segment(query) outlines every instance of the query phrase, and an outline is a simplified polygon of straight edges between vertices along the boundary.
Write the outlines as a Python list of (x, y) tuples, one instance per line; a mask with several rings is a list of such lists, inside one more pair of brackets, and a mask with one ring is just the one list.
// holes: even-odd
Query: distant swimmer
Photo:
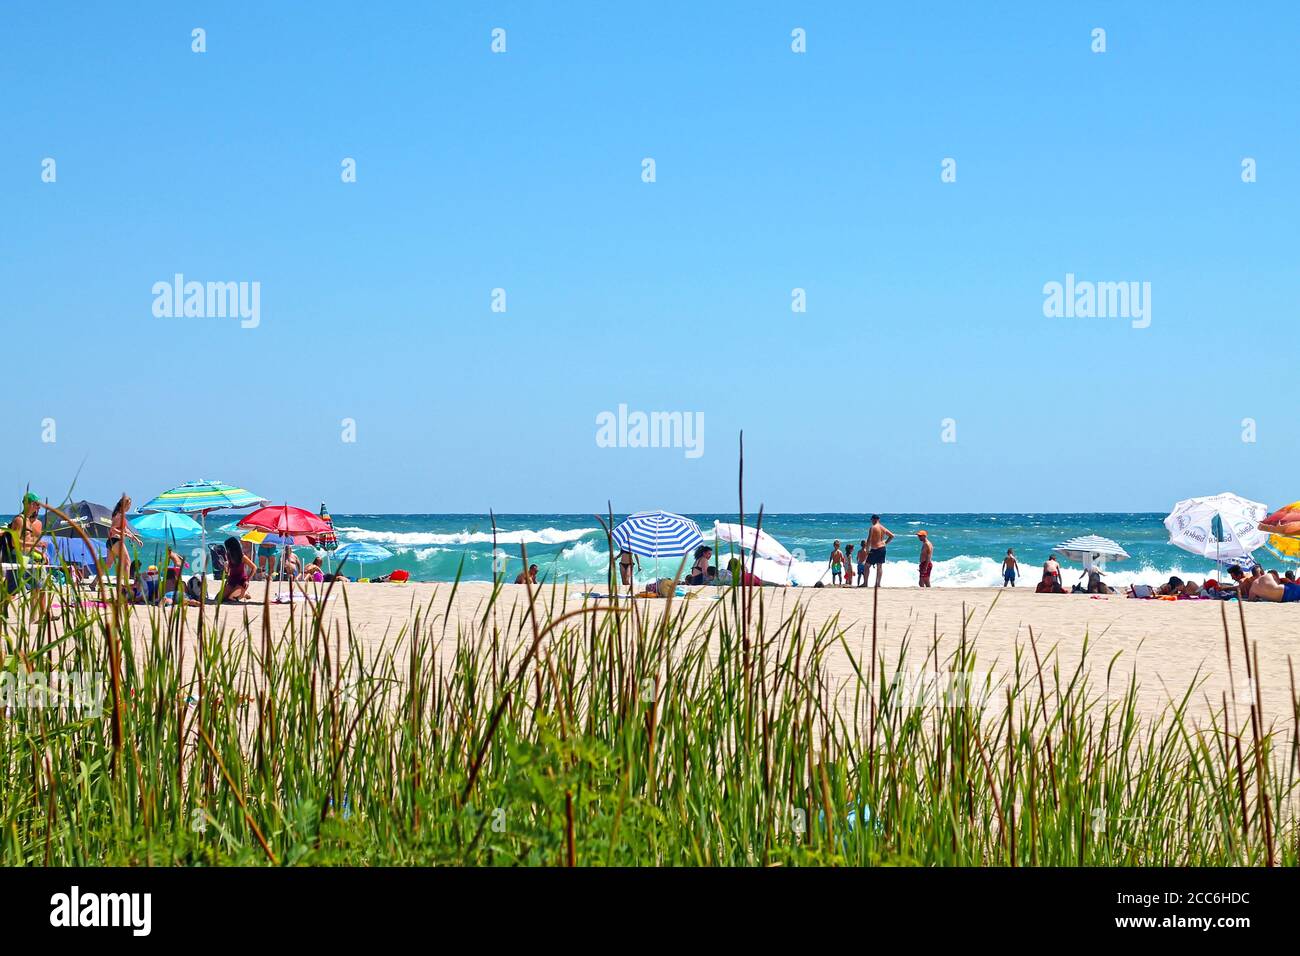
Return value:
[(896, 536), (881, 523), (880, 516), (873, 514), (871, 518), (871, 526), (868, 533), (868, 565), (876, 567), (875, 587), (879, 587), (886, 558), (886, 546)]

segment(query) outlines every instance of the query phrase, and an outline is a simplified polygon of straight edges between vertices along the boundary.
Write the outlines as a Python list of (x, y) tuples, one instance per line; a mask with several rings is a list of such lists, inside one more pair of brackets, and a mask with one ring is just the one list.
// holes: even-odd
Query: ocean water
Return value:
[[(884, 514), (881, 521), (898, 536), (889, 548), (882, 582), (886, 586), (915, 586), (920, 543), (914, 532), (925, 529), (936, 547), (931, 583), (937, 587), (1000, 587), (1001, 563), (1007, 548), (1013, 548), (1022, 566), (1021, 586), (1033, 586), (1040, 578), (1042, 564), (1057, 543), (1082, 534), (1098, 534), (1118, 541), (1132, 557), (1107, 566), (1107, 581), (1116, 587), (1135, 582), (1160, 583), (1172, 575), (1199, 580), (1214, 571), (1213, 564), (1169, 545), (1161, 513), (1104, 514)], [(493, 571), (493, 533), (489, 516), (461, 514), (334, 514), (339, 541), (365, 541), (381, 545), (395, 554), (392, 559), (363, 567), (367, 577), (404, 567), (416, 581), (451, 581), (459, 574), (463, 580), (491, 580)], [(522, 568), (521, 545), (527, 548), (528, 562), (538, 564), (541, 579), (601, 585), (606, 581), (608, 556), (605, 534), (594, 516), (522, 513), (497, 516), (496, 557), (511, 582)], [(834, 539), (856, 544), (866, 536), (870, 515), (852, 514), (764, 515), (763, 527), (796, 555), (795, 581), (809, 586), (825, 573)], [(675, 574), (678, 559), (643, 560), (638, 581)], [(736, 522), (736, 515), (693, 515), (710, 544), (713, 521)], [(1066, 585), (1072, 584), (1083, 569), (1064, 561)], [(1266, 551), (1255, 555), (1267, 568), (1278, 563)], [(355, 577), (358, 570), (354, 564), (346, 570)]]

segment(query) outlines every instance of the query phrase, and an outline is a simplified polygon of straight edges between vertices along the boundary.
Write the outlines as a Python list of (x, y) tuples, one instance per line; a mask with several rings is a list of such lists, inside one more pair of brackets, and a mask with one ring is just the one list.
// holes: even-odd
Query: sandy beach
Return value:
[[(959, 646), (963, 612), (978, 653), (977, 670), (1009, 678), (1019, 644), (1032, 674), (1031, 627), (1050, 682), (1049, 654), (1054, 650), (1065, 680), (1078, 664), (1086, 636), (1090, 676), (1098, 693), (1105, 688), (1109, 667), (1111, 697), (1120, 696), (1131, 674), (1136, 672), (1142, 710), (1151, 717), (1198, 682), (1189, 712), (1200, 720), (1230, 692), (1223, 623), (1226, 610), (1238, 699), (1248, 697), (1238, 603), (1211, 601), (1138, 601), (1119, 596), (1039, 595), (1028, 589), (947, 589), (881, 588), (878, 593), (876, 637), (879, 653), (892, 663), (905, 641), (910, 644), (910, 658), (918, 669), (937, 632), (941, 659)], [(450, 654), (458, 625), (468, 631), (481, 619), (492, 591), (490, 583), (461, 583), (448, 607), (451, 585), (420, 583), (401, 585), (353, 583), (337, 587), (328, 604), (327, 619), (343, 621), (345, 586), (352, 627), (368, 654), (386, 641), (388, 648), (416, 609), (431, 605), (434, 615), (447, 614), (447, 639), (438, 652)], [(1300, 607), (1248, 602), (1243, 608), (1252, 655), (1258, 650), (1258, 676), (1265, 720), (1289, 738), (1294, 722), (1289, 664), (1300, 657)], [(873, 593), (871, 589), (766, 589), (761, 590), (769, 623), (782, 619), (800, 605), (815, 628), (834, 620), (855, 656), (865, 663), (871, 648)], [(503, 630), (514, 608), (517, 622), (528, 600), (524, 586), (505, 585), (495, 611)], [(543, 619), (547, 608), (574, 610), (583, 604), (579, 588), (564, 592), (543, 587), (537, 593)], [(687, 603), (691, 616), (721, 614), (721, 589), (699, 589)], [(828, 653), (827, 668), (833, 681), (849, 681), (855, 672), (842, 644)], [(261, 603), (223, 608), (223, 628), (240, 624), (243, 614), (260, 627)], [(269, 611), (276, 631), (288, 621), (288, 605), (272, 605)], [(133, 621), (138, 639), (147, 632), (147, 610), (136, 608)], [(662, 613), (665, 601), (640, 600), (639, 612)], [(260, 603), (263, 585), (253, 584), (252, 596)], [(187, 640), (194, 642), (192, 621), (187, 624)]]

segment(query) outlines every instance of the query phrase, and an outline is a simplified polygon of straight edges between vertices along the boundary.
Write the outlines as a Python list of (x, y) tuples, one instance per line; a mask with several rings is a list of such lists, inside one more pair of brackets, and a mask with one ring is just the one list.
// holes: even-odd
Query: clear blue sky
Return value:
[[(461, 3), (9, 4), (0, 19), (0, 269), (7, 362), (0, 489), (6, 512), (25, 486), (59, 497), (80, 467), (79, 494), (107, 501), (125, 488), (141, 501), (188, 478), (218, 478), (278, 499), (346, 511), (565, 511), (734, 508), (737, 431), (745, 429), (748, 501), (778, 512), (1162, 510), (1179, 498), (1229, 489), (1278, 505), (1300, 496), (1294, 357), (1300, 176), (1296, 5), (717, 3)], [(261, 282), (261, 326), (247, 330), (231, 319), (155, 318), (151, 287), (178, 272), (193, 280)], [(1070, 272), (1084, 279), (1152, 283), (1152, 321), (1044, 318), (1042, 285)], [(705, 451), (597, 448), (596, 415), (618, 407), (705, 413)], [(357, 159), (358, 183), (340, 183), (342, 158)], [(791, 288), (807, 289), (808, 312), (790, 312)], [(1258, 183), (1241, 182), (1242, 157), (1258, 160)], [(492, 28), (507, 29), (507, 54), (490, 52)], [(207, 53), (191, 53), (191, 28), (207, 29)], [(507, 289), (507, 314), (489, 310), (492, 288)], [(807, 54), (790, 52), (792, 28), (807, 30)], [(944, 157), (957, 159), (957, 183), (939, 182)], [(1107, 29), (1107, 53), (1091, 52), (1093, 27)], [(642, 158), (657, 160), (657, 183), (641, 182)], [(957, 420), (957, 442), (940, 442), (942, 419)], [(1258, 442), (1241, 442), (1244, 417), (1257, 420)], [(340, 441), (342, 418), (356, 420), (357, 442)], [(41, 182), (43, 158), (57, 160), (57, 182)], [(42, 442), (43, 419), (55, 419), (56, 442)]]

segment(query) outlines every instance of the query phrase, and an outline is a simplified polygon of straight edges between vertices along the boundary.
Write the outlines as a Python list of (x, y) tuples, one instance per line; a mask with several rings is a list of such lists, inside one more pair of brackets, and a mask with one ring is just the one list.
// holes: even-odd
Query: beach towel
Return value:
[(322, 603), (325, 599), (324, 595), (319, 596), (311, 595), (305, 593), (301, 591), (295, 591), (291, 594), (285, 591), (278, 591), (274, 597), (272, 603), (278, 604), (301, 603)]

